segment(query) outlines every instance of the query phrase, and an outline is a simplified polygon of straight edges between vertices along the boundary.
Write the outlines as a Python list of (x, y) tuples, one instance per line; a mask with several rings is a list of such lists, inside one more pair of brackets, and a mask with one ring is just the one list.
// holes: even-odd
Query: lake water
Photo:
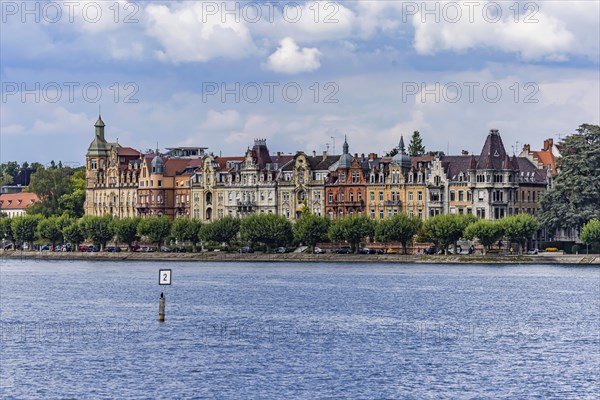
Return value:
[[(394, 399), (409, 398), (598, 398), (600, 383), (600, 267), (439, 265), (250, 263), (69, 262), (2, 260), (0, 271), (0, 324), (1, 330), (0, 399), (76, 398), (305, 398)], [(173, 269), (173, 285), (166, 288), (166, 323), (158, 323), (158, 268)]]

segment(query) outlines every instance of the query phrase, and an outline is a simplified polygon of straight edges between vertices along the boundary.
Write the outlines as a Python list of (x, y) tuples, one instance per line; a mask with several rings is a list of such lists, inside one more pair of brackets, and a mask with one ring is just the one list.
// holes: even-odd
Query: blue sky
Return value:
[(267, 138), (270, 150), (283, 152), (332, 150), (334, 137), (338, 153), (347, 134), (351, 153), (381, 153), (395, 147), (402, 133), (407, 138), (415, 130), (421, 131), (427, 150), (479, 152), (489, 128), (499, 129), (509, 153), (528, 142), (534, 150), (542, 146), (543, 139), (571, 133), (580, 123), (600, 123), (600, 89), (600, 1), (561, 2), (421, 2), (381, 1), (268, 3), (260, 2), (107, 2), (79, 1), (68, 7), (64, 2), (29, 3), (2, 1), (1, 47), (1, 161), (52, 161), (83, 162), (100, 105), (108, 139), (139, 149), (198, 145), (218, 154), (239, 156), (257, 138)]

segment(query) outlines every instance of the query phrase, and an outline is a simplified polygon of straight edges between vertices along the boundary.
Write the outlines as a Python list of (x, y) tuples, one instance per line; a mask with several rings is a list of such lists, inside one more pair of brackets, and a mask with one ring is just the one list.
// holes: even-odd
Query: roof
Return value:
[(477, 169), (500, 170), (512, 169), (513, 167), (507, 154), (498, 130), (492, 129), (488, 135), (485, 142), (478, 160)]
[(120, 156), (129, 157), (139, 157), (141, 153), (138, 151), (130, 147), (119, 147), (118, 150), (117, 154)]
[(216, 156), (213, 161), (217, 163), (219, 167), (220, 170), (226, 170), (230, 169), (227, 164), (227, 163), (232, 161), (237, 162), (243, 162), (246, 158), (242, 156), (226, 157)]
[(184, 170), (188, 165), (190, 161), (189, 159), (167, 159), (164, 163), (164, 171), (163, 176), (175, 176), (179, 172)]
[(477, 164), (477, 158), (472, 155), (462, 155), (458, 156), (443, 156), (439, 158), (442, 163), (443, 168), (449, 178), (453, 180), (457, 178), (462, 171), (463, 176), (468, 176), (468, 171), (475, 168)]
[(14, 210), (23, 209), (41, 200), (39, 198), (35, 193), (19, 192), (21, 193), (0, 194), (0, 206), (3, 211), (7, 209)]

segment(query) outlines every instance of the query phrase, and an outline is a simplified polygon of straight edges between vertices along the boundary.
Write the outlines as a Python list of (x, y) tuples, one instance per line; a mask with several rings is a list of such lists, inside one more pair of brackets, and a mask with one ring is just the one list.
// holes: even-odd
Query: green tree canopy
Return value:
[[(37, 194), (41, 201), (32, 205), (28, 209), (28, 213), (35, 214), (40, 214), (44, 216), (56, 215), (61, 213), (59, 201), (63, 195), (72, 193), (72, 183), (70, 176), (73, 170), (69, 168), (50, 168), (39, 168), (36, 172), (31, 175), (30, 183), (28, 187), (29, 191)], [(74, 217), (79, 215), (73, 215)]]
[(139, 239), (138, 230), (138, 226), (140, 222), (140, 218), (134, 217), (132, 218), (116, 218), (111, 220), (109, 224), (109, 228), (114, 236), (116, 241), (119, 242), (126, 243), (131, 251), (132, 244)]
[(14, 238), (12, 227), (12, 222), (11, 218), (5, 217), (0, 217), (0, 241), (2, 238), (13, 242)]
[(518, 214), (520, 215), (509, 216), (501, 220), (501, 224), (503, 228), (505, 235), (511, 240), (519, 243), (519, 253), (521, 253), (524, 248), (526, 243), (539, 228), (539, 222), (536, 217), (528, 214)]
[(336, 220), (330, 224), (328, 234), (332, 241), (339, 241), (343, 240), (349, 243), (353, 252), (357, 252), (361, 241), (368, 237), (373, 238), (375, 231), (375, 222), (363, 215), (358, 215)]
[(207, 241), (214, 241), (220, 243), (226, 243), (228, 252), (230, 250), (232, 241), (236, 238), (240, 230), (240, 219), (227, 216), (211, 223), (202, 225), (199, 234), (199, 239)]
[(156, 244), (160, 248), (164, 240), (170, 235), (171, 229), (171, 222), (167, 216), (157, 217), (145, 218), (141, 220), (138, 226), (138, 233), (146, 237), (152, 243)]
[(23, 216), (19, 216), (12, 219), (11, 227), (15, 241), (21, 244), (25, 242), (33, 242), (36, 238), (36, 234), (37, 226), (42, 217), (34, 215), (25, 215)]
[(400, 242), (403, 247), (403, 253), (407, 255), (407, 246), (409, 241), (412, 240), (422, 226), (422, 220), (408, 217), (406, 214), (399, 214), (387, 219), (382, 220), (376, 225), (375, 235), (378, 241), (385, 242)]
[(70, 243), (73, 245), (74, 251), (78, 251), (78, 245), (85, 241), (85, 236), (79, 222), (73, 221), (72, 223), (64, 227), (63, 227), (62, 231), (65, 241)]
[(583, 242), (592, 245), (600, 245), (600, 219), (592, 219), (585, 225), (583, 227), (581, 231), (581, 238)]
[(541, 224), (550, 229), (567, 228), (579, 229), (592, 218), (600, 219), (600, 127), (596, 125), (584, 124), (577, 129), (577, 133), (566, 137), (561, 143), (561, 157), (558, 161), (559, 173), (554, 180), (552, 188), (540, 197), (541, 211), (539, 215)]
[(426, 221), (424, 226), (428, 236), (446, 253), (449, 245), (452, 244), (456, 245), (456, 242), (462, 237), (467, 226), (475, 221), (477, 218), (469, 214), (465, 215), (455, 214), (440, 214), (430, 218)]
[(267, 247), (267, 252), (272, 247), (282, 246), (286, 245), (292, 241), (293, 236), (291, 223), (288, 219), (281, 215), (275, 214), (253, 214), (241, 220), (240, 228), (240, 232), (243, 239), (255, 243), (264, 243)]
[(94, 244), (99, 245), (103, 248), (107, 242), (113, 239), (113, 234), (109, 228), (109, 225), (112, 220), (112, 216), (88, 216), (81, 217), (81, 227), (85, 237), (92, 241)]
[(464, 237), (469, 240), (478, 239), (478, 241), (488, 249), (504, 236), (504, 228), (500, 220), (479, 220), (467, 226), (464, 232)]
[(60, 227), (58, 223), (58, 217), (52, 216), (47, 218), (43, 219), (38, 223), (37, 230), (38, 237), (42, 240), (51, 242), (53, 247), (55, 246), (57, 242), (61, 242), (63, 239), (63, 235)]
[(421, 136), (419, 131), (414, 131), (412, 135), (411, 140), (408, 146), (408, 152), (409, 156), (413, 157), (417, 156), (421, 156), (425, 154), (425, 148), (423, 144)]
[(190, 242), (195, 245), (198, 241), (198, 237), (201, 227), (201, 221), (194, 219), (183, 218), (179, 218), (174, 221), (172, 225), (171, 232), (172, 236), (179, 242)]
[(293, 226), (294, 237), (298, 243), (302, 243), (311, 247), (311, 251), (313, 251), (315, 244), (326, 239), (327, 237), (328, 226), (327, 221), (325, 218), (307, 212), (302, 215), (295, 223)]

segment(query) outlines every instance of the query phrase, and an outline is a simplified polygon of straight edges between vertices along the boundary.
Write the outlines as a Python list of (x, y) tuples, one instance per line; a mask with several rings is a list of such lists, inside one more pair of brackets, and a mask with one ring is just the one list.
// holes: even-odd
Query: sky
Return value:
[(0, 125), (0, 161), (83, 162), (100, 112), (106, 125), (106, 139), (141, 150), (182, 146), (206, 147), (216, 155), (242, 155), (256, 138), (265, 138), (271, 152), (340, 152), (346, 135), (352, 153), (384, 153), (396, 147), (402, 134), (407, 142), (413, 131), (420, 130), (426, 149), (458, 154), (463, 150), (479, 154), (489, 129), (498, 129), (509, 154), (530, 143), (532, 150), (541, 148), (546, 137), (557, 141), (584, 123), (600, 124), (600, 1), (465, 1), (226, 2), (222, 1), (123, 2), (112, 1), (1, 2), (0, 61), (1, 96)]

